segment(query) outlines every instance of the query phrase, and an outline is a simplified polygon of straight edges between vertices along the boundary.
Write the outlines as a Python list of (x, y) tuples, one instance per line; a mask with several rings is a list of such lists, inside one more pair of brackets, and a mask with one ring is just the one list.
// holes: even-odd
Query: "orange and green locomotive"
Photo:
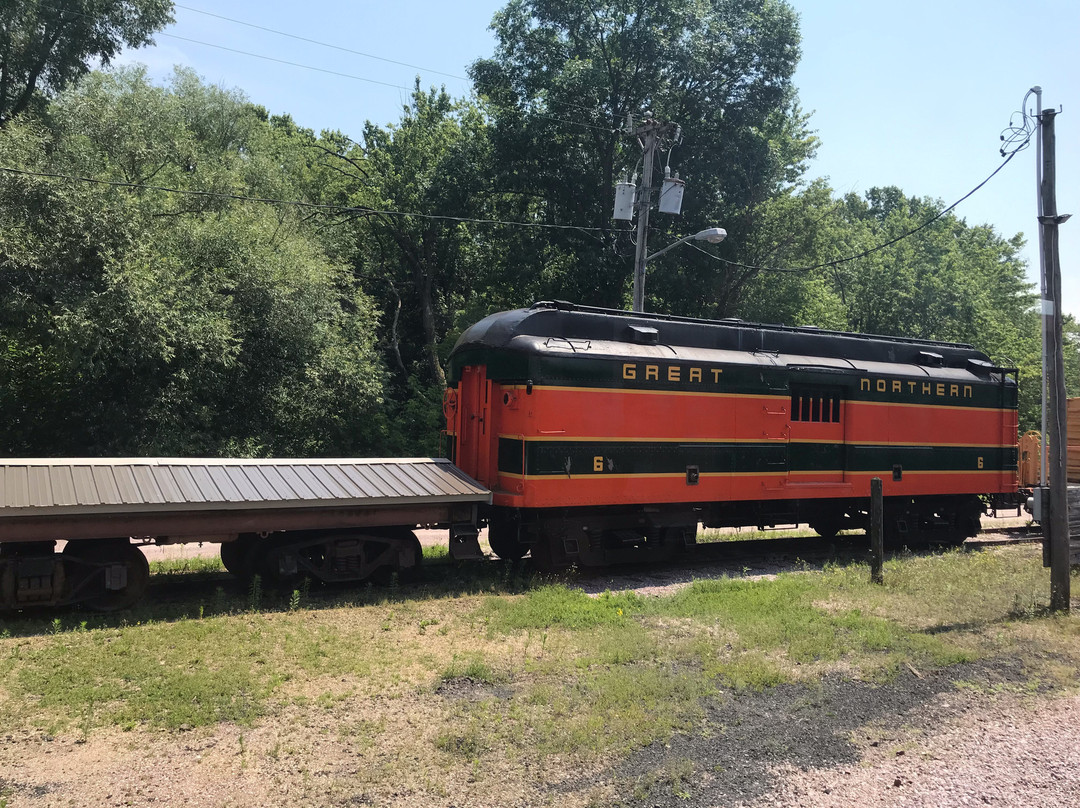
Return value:
[(529, 308), (492, 315), (466, 330), (453, 350), (445, 406), (452, 458), (459, 468), (493, 490), (492, 504), (486, 512), (491, 548), (504, 559), (531, 553), (541, 565), (599, 564), (668, 554), (695, 541), (698, 526), (761, 526), (806, 522), (823, 536), (867, 525), (871, 478), (884, 482), (886, 538), (897, 544), (929, 540), (959, 542), (976, 533), (986, 505), (1014, 501), (1017, 490), (1017, 388), (1015, 370), (994, 365), (986, 355), (967, 345), (722, 320), (714, 321), (607, 310), (560, 303), (538, 303)]

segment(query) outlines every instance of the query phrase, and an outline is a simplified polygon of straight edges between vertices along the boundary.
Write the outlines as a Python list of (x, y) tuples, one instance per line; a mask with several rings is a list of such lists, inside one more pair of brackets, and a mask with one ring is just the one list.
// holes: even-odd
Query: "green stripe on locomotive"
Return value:
[[(899, 464), (905, 472), (988, 471), (1012, 471), (1018, 458), (1015, 447), (957, 446), (894, 446), (826, 443), (746, 442), (691, 443), (676, 441), (527, 441), (525, 447), (520, 439), (500, 438), (498, 450), (498, 471), (514, 474), (524, 473), (530, 476), (587, 476), (594, 473), (637, 475), (683, 474), (688, 466), (697, 466), (702, 474), (744, 474), (818, 472), (881, 472)], [(601, 458), (600, 469), (596, 466), (596, 458)]]

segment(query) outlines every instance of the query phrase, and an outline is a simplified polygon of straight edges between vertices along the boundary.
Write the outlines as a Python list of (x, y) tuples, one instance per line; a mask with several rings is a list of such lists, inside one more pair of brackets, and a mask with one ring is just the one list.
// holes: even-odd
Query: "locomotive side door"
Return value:
[(458, 432), (456, 442), (456, 463), (465, 473), (488, 486), (493, 486), (491, 460), (492, 438), (490, 432), (491, 426), (491, 381), (487, 379), (485, 366), (467, 366), (462, 369), (457, 405)]
[[(756, 465), (756, 473), (761, 475), (761, 483), (763, 490), (775, 496), (785, 490), (789, 469), (789, 442), (790, 438), (789, 407), (787, 397), (787, 381), (784, 375), (767, 371), (763, 375), (763, 380), (769, 389), (770, 395), (761, 406), (760, 423), (763, 442), (758, 451), (758, 461)], [(769, 362), (775, 364), (776, 356), (768, 355)]]

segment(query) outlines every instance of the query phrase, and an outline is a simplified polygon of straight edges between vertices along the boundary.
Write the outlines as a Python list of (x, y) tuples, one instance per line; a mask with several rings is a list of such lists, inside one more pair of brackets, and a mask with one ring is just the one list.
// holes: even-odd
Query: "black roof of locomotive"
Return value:
[(990, 362), (986, 355), (967, 344), (833, 331), (808, 326), (800, 327), (745, 322), (740, 320), (710, 320), (581, 306), (561, 301), (540, 301), (527, 308), (493, 314), (467, 329), (458, 340), (452, 353), (471, 347), (499, 348), (508, 346), (513, 338), (522, 335), (568, 339), (605, 340), (755, 352), (770, 352), (855, 360), (932, 365), (968, 369), (970, 359), (988, 369)]

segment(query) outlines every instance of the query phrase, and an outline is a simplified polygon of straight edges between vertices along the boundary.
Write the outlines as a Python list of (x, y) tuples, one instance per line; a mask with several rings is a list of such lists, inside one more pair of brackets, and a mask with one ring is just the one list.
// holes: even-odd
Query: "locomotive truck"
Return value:
[(125, 607), (143, 595), (149, 579), (145, 557), (134, 543), (220, 542), (222, 562), (232, 572), (286, 582), (303, 575), (322, 581), (361, 580), (386, 571), (407, 571), (421, 562), (416, 525), (445, 527), (455, 558), (478, 557), (477, 528), (487, 524), (491, 550), (506, 560), (530, 555), (541, 569), (665, 558), (695, 542), (698, 526), (766, 526), (807, 521), (822, 537), (868, 526), (870, 479), (884, 480), (886, 539), (896, 544), (931, 540), (958, 543), (977, 533), (983, 511), (1017, 502), (1017, 374), (967, 345), (722, 320), (714, 321), (541, 302), (529, 308), (491, 315), (468, 329), (453, 348), (444, 403), (450, 459), (310, 460), (149, 459), (9, 459), (0, 463), (0, 606), (11, 608), (81, 602), (100, 610)]

